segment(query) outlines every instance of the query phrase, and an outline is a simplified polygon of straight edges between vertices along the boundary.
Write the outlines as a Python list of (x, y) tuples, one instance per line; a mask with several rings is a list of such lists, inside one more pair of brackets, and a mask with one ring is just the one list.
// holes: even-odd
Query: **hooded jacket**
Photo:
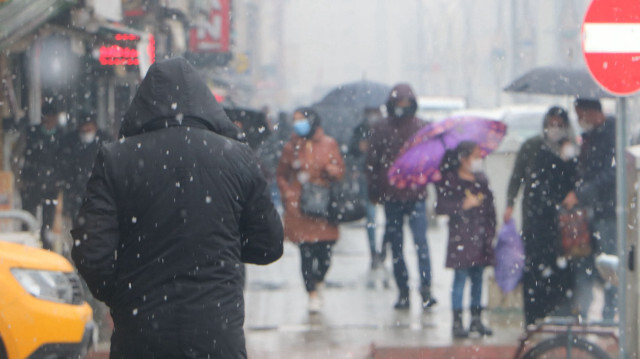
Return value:
[[(368, 190), (370, 200), (375, 203), (383, 203), (391, 201), (416, 201), (426, 199), (426, 186), (414, 188), (399, 189), (389, 184), (387, 173), (405, 143), (423, 127), (426, 123), (415, 117), (417, 106), (416, 98), (410, 86), (405, 84), (398, 84), (392, 90), (386, 104), (388, 116), (384, 119), (375, 123), (371, 129), (371, 135), (366, 160), (366, 174), (369, 185)], [(410, 101), (410, 113), (403, 117), (397, 118), (394, 113), (398, 102), (405, 99)]]
[(615, 119), (610, 117), (601, 125), (590, 131), (583, 134), (580, 154), (578, 160), (578, 175), (579, 179), (576, 190), (576, 194), (580, 204), (590, 207), (593, 212), (593, 220), (615, 220), (616, 193), (615, 144)]
[(170, 59), (151, 66), (122, 122), (119, 141), (105, 145), (99, 150), (72, 236), (75, 242), (72, 257), (94, 296), (110, 305), (114, 324), (110, 358), (178, 357), (246, 358), (243, 328), (244, 315), (242, 262), (264, 264), (277, 260), (282, 254), (283, 230), (280, 218), (271, 201), (266, 182), (249, 147), (236, 140), (239, 130), (227, 117), (195, 69), (183, 59)]

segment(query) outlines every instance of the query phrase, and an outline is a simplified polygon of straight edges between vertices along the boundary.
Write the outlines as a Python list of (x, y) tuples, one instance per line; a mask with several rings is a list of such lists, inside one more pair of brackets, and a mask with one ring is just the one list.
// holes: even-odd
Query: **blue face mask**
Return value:
[(299, 120), (294, 122), (293, 127), (294, 132), (299, 136), (304, 137), (308, 135), (310, 133), (311, 129), (311, 125), (308, 119), (302, 119), (304, 120)]

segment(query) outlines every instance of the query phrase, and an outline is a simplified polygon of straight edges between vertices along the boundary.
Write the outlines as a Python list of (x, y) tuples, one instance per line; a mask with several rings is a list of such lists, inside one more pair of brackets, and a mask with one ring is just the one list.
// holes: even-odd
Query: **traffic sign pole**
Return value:
[(634, 321), (633, 325), (638, 325), (638, 318), (627, 318), (626, 308), (627, 246), (627, 184), (626, 161), (627, 129), (627, 102), (625, 97), (640, 90), (640, 0), (593, 0), (586, 13), (582, 27), (582, 47), (585, 60), (592, 76), (607, 91), (618, 96), (617, 106), (616, 135), (616, 213), (618, 272), (619, 359), (627, 359), (630, 353), (635, 353), (636, 347), (628, 351), (632, 343), (628, 343), (627, 322)]
[[(616, 212), (617, 246), (618, 266), (617, 270), (618, 278), (618, 292), (619, 340), (619, 359), (628, 359), (627, 346), (627, 326), (626, 303), (627, 284), (626, 283), (627, 259), (627, 241), (626, 237), (627, 229), (627, 184), (626, 161), (627, 115), (627, 102), (625, 97), (621, 97), (617, 99), (616, 150)], [(634, 318), (630, 320), (638, 320), (638, 318)]]

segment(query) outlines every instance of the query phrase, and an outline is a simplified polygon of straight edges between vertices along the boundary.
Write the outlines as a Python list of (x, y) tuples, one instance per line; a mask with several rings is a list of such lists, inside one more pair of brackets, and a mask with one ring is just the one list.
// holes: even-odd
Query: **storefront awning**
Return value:
[(28, 34), (51, 18), (57, 15), (63, 10), (76, 4), (78, 0), (5, 0), (0, 2), (0, 48), (6, 47), (17, 39)]

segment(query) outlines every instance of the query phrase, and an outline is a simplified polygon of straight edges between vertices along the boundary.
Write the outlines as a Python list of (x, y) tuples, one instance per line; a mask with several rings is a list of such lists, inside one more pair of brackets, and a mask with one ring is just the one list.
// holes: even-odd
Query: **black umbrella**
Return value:
[(538, 67), (526, 73), (504, 88), (504, 91), (510, 92), (534, 94), (561, 95), (582, 98), (613, 98), (615, 96), (603, 90), (595, 81), (591, 76), (586, 69), (567, 68), (559, 67)]
[(245, 135), (245, 139), (247, 143), (252, 149), (256, 149), (269, 136), (270, 132), (269, 125), (263, 112), (256, 110), (241, 108), (224, 108), (225, 112), (230, 119), (241, 127)]
[(341, 85), (327, 93), (322, 100), (313, 106), (316, 109), (322, 120), (322, 127), (329, 135), (333, 137), (342, 145), (347, 144), (351, 136), (353, 129), (362, 121), (364, 109), (369, 108), (377, 108), (385, 103), (391, 90), (391, 87), (379, 83), (367, 81), (360, 81)]

